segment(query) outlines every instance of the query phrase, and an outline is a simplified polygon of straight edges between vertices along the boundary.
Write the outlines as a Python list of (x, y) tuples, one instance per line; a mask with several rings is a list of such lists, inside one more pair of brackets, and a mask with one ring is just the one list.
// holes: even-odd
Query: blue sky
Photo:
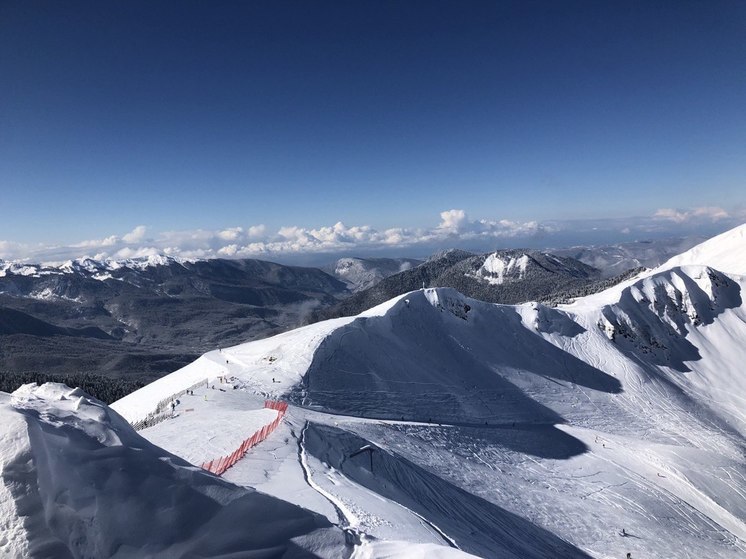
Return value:
[[(26, 257), (48, 246), (77, 246), (94, 254), (116, 254), (105, 247), (191, 251), (227, 255), (272, 254), (272, 248), (302, 252), (332, 247), (398, 249), (484, 241), (495, 246), (596, 240), (592, 231), (606, 230), (597, 240), (636, 235), (716, 232), (746, 220), (746, 40), (746, 3), (737, 2), (74, 2), (4, 1), (0, 11), (0, 258)], [(188, 239), (213, 239), (201, 245)]]

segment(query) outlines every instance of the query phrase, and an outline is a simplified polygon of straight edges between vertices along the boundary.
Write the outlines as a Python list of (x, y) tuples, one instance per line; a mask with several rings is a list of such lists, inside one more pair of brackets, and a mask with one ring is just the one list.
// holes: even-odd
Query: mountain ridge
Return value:
[(567, 291), (579, 288), (601, 280), (601, 272), (572, 258), (554, 256), (545, 252), (514, 249), (507, 249), (478, 255), (460, 250), (445, 251), (434, 255), (421, 265), (385, 278), (370, 288), (357, 292), (328, 309), (324, 309), (315, 314), (314, 319), (320, 319), (355, 315), (400, 294), (423, 287), (452, 287), (472, 297), (489, 302), (514, 303), (537, 299), (546, 300), (560, 297)]
[[(445, 532), (452, 526), (460, 548), (487, 557), (499, 549), (507, 556), (526, 556), (462, 530), (456, 517), (427, 509), (425, 488), (412, 489), (411, 483), (436, 483), (403, 479), (399, 464), (406, 460), (467, 491), (459, 496), (459, 506), (479, 508), (482, 498), (533, 522), (577, 547), (565, 557), (578, 556), (581, 550), (596, 558), (631, 553), (663, 559), (687, 552), (709, 557), (736, 558), (746, 551), (744, 484), (746, 477), (746, 416), (740, 403), (745, 396), (739, 363), (746, 362), (746, 306), (743, 301), (746, 277), (718, 271), (719, 258), (745, 248), (735, 242), (729, 250), (695, 251), (700, 262), (645, 271), (607, 290), (554, 308), (540, 303), (504, 305), (481, 302), (449, 288), (420, 288), (398, 296), (356, 316), (335, 319), (206, 355), (192, 365), (130, 395), (113, 406), (127, 416), (146, 412), (138, 405), (195, 378), (229, 375), (242, 390), (290, 400), (291, 425), (305, 425), (319, 440), (305, 446), (314, 479), (329, 494), (342, 496), (356, 507), (372, 506), (364, 495), (351, 488), (339, 468), (369, 488), (434, 518)], [(382, 456), (367, 466), (337, 457), (347, 433)], [(250, 474), (251, 457), (228, 476), (238, 481), (248, 477), (279, 495), (289, 495), (275, 484), (261, 482)], [(373, 521), (362, 521), (361, 527), (373, 534), (386, 532)], [(620, 538), (616, 529), (621, 525), (638, 539)], [(288, 455), (277, 468), (288, 468), (293, 458)], [(545, 557), (534, 549), (528, 556)]]

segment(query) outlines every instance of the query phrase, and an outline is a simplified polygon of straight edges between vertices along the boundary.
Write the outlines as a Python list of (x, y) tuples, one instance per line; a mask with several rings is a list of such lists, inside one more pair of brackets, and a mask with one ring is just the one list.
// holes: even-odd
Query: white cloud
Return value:
[(253, 226), (249, 227), (248, 232), (248, 238), (254, 239), (261, 238), (265, 234), (266, 230), (266, 226), (263, 224)]
[(73, 247), (84, 248), (91, 248), (108, 247), (113, 246), (120, 241), (120, 238), (114, 235), (101, 239), (85, 240), (80, 242), (73, 245)]
[(698, 219), (717, 221), (731, 217), (729, 213), (722, 208), (707, 206), (684, 210), (668, 208), (662, 208), (657, 210), (653, 217), (659, 219), (668, 220), (677, 223), (682, 223)]
[(237, 253), (240, 247), (236, 244), (231, 244), (221, 248), (217, 250), (217, 254), (222, 257), (234, 257)]
[(143, 241), (145, 237), (147, 230), (146, 226), (140, 225), (133, 229), (130, 233), (125, 234), (121, 239), (126, 243), (137, 243)]
[(163, 250), (155, 247), (138, 247), (134, 248), (130, 247), (125, 247), (116, 251), (111, 257), (118, 259), (145, 258), (143, 257), (154, 256), (165, 253)]
[(438, 227), (438, 229), (455, 233), (459, 232), (468, 221), (467, 216), (464, 210), (451, 209), (440, 213), (441, 219), (442, 220)]
[(654, 218), (665, 219), (679, 223), (684, 222), (687, 218), (687, 214), (674, 209), (668, 208), (663, 208), (657, 210), (654, 215)]
[(139, 225), (126, 234), (85, 241), (67, 246), (26, 245), (9, 241), (0, 241), (0, 258), (8, 260), (59, 261), (93, 255), (97, 259), (120, 259), (144, 257), (160, 254), (189, 258), (291, 257), (295, 255), (351, 254), (385, 250), (390, 253), (398, 249), (410, 249), (424, 255), (433, 250), (458, 246), (475, 250), (489, 250), (499, 246), (537, 245), (537, 239), (549, 236), (554, 241), (572, 236), (587, 239), (597, 239), (602, 232), (626, 236), (686, 232), (715, 227), (721, 229), (737, 219), (746, 219), (746, 210), (738, 209), (728, 212), (719, 207), (705, 206), (686, 210), (663, 208), (650, 217), (544, 222), (501, 219), (472, 219), (463, 209), (451, 209), (439, 213), (440, 220), (435, 226), (427, 228), (394, 227), (380, 230), (368, 225), (349, 226), (340, 221), (332, 225), (313, 228), (289, 225), (271, 231), (263, 224), (227, 227), (214, 230), (197, 229), (193, 230), (153, 232), (144, 225)]
[(71, 245), (72, 248), (88, 249), (92, 249), (114, 247), (124, 244), (135, 244), (144, 241), (147, 228), (143, 225), (139, 225), (132, 230), (121, 237), (113, 235), (100, 239), (87, 240)]
[(723, 209), (719, 207), (702, 207), (693, 209), (692, 211), (695, 217), (706, 217), (715, 221), (716, 221), (730, 217), (728, 212)]
[(493, 238), (511, 238), (519, 236), (531, 237), (550, 232), (550, 228), (535, 221), (521, 222), (503, 219), (496, 221), (484, 219), (478, 220), (471, 220), (463, 210), (452, 209), (440, 213), (441, 221), (435, 232), (441, 232), (451, 236), (456, 236), (462, 239)]
[(27, 250), (27, 247), (19, 243), (4, 240), (0, 240), (0, 259), (13, 259), (18, 258), (18, 255)]

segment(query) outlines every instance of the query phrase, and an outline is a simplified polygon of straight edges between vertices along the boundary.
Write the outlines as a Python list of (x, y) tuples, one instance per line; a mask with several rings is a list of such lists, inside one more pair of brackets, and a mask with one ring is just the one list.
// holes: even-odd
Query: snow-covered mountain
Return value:
[(661, 268), (665, 269), (677, 266), (696, 264), (704, 262), (714, 262), (713, 266), (721, 271), (732, 274), (746, 275), (746, 255), (743, 250), (746, 245), (746, 226), (741, 226), (725, 232), (701, 243), (686, 251), (669, 259)]
[(88, 275), (100, 281), (110, 279), (109, 272), (124, 269), (143, 271), (153, 267), (166, 266), (172, 264), (184, 264), (197, 261), (161, 255), (153, 255), (147, 257), (117, 260), (111, 259), (96, 259), (88, 257), (60, 262), (38, 263), (31, 263), (0, 260), (0, 277), (11, 275), (19, 275), (37, 277), (54, 275), (75, 274), (83, 274)]
[(451, 287), (471, 297), (489, 302), (516, 303), (531, 300), (548, 300), (563, 299), (567, 293), (575, 293), (578, 289), (590, 287), (600, 280), (601, 272), (574, 259), (536, 251), (504, 250), (478, 255), (458, 250), (452, 250), (435, 255), (419, 266), (387, 277), (370, 287), (354, 294), (328, 309), (322, 309), (316, 314), (322, 318), (354, 315), (406, 292), (426, 286), (431, 287)]
[[(745, 225), (698, 246), (674, 260), (600, 292), (554, 308), (535, 303), (502, 306), (472, 299), (449, 287), (412, 290), (358, 315), (321, 322), (269, 338), (215, 351), (111, 405), (131, 424), (147, 418), (169, 401), (176, 405), (167, 418), (139, 432), (145, 439), (197, 465), (228, 455), (272, 414), (262, 407), (263, 398), (282, 399), (292, 404), (278, 428), (222, 475), (229, 483), (255, 489), (327, 518), (317, 529), (345, 532), (357, 556), (385, 556), (389, 545), (402, 556), (452, 550), (499, 558), (672, 557), (741, 558), (746, 552), (746, 364)], [(16, 494), (13, 501), (22, 512), (5, 511), (6, 524), (26, 538), (39, 524), (18, 521), (25, 509)], [(36, 427), (14, 424), (2, 440), (24, 440)], [(73, 411), (51, 414), (50, 436), (68, 429), (60, 416), (77, 417)], [(102, 524), (82, 522), (77, 541), (88, 542)], [(99, 478), (106, 479), (122, 463), (100, 461)], [(75, 495), (65, 491), (44, 503), (53, 509)], [(34, 389), (26, 388), (14, 396), (16, 414)], [(396, 539), (427, 546), (427, 552), (384, 542)], [(519, 257), (500, 269), (521, 275)], [(87, 413), (87, 429), (97, 428), (98, 416)], [(29, 451), (34, 456), (50, 445), (39, 445)], [(105, 495), (112, 487), (100, 483), (97, 490)]]
[[(209, 349), (275, 334), (322, 318), (355, 314), (423, 284), (452, 286), (473, 297), (498, 302), (521, 302), (571, 290), (569, 297), (586, 293), (596, 272), (575, 261), (534, 253), (523, 266), (512, 267), (508, 264), (522, 256), (505, 251), (479, 257), (462, 251), (448, 251), (417, 267), (419, 261), (408, 259), (341, 259), (329, 275), (320, 269), (288, 266), (256, 260), (185, 260), (162, 256), (116, 261), (85, 258), (56, 264), (0, 263), (0, 342), (5, 350), (0, 353), (0, 370), (13, 371), (14, 379), (0, 379), (9, 391), (43, 371), (54, 380), (61, 380), (72, 371), (118, 378), (129, 383), (147, 381), (176, 370)], [(376, 284), (341, 303), (356, 288)], [(506, 270), (495, 272), (502, 264)]]
[[(333, 304), (348, 291), (344, 284), (318, 269), (288, 266), (257, 260), (214, 260), (188, 261), (164, 257), (151, 257), (146, 259), (119, 261), (74, 260), (53, 266), (3, 263), (0, 267), (0, 341), (5, 351), (0, 352), (0, 370), (27, 372), (40, 371), (56, 374), (81, 371), (152, 379), (179, 368), (209, 349), (279, 332), (303, 324), (312, 309)], [(9, 313), (23, 318), (4, 330), (2, 316)]]
[(685, 237), (653, 239), (598, 246), (582, 246), (550, 250), (555, 255), (573, 258), (600, 270), (604, 277), (613, 277), (633, 268), (655, 268), (674, 256), (681, 253), (706, 240), (702, 237), (691, 236)]
[(338, 260), (326, 270), (348, 285), (349, 289), (354, 292), (360, 291), (371, 287), (387, 277), (408, 270), (421, 264), (420, 260), (404, 258), (368, 258), (346, 257)]
[[(311, 557), (334, 559), (351, 556), (356, 535), (333, 525), (327, 518), (271, 496), (227, 482), (159, 448), (137, 434), (118, 414), (79, 390), (51, 383), (39, 387), (27, 384), (12, 395), (0, 394), (0, 417), (5, 430), (0, 442), (3, 482), (0, 486), (0, 552), (4, 558), (49, 558), (274, 557), (294, 558)], [(406, 549), (422, 556), (429, 555), (428, 546), (410, 546), (396, 542), (388, 545), (394, 556), (407, 557)]]
[(85, 303), (92, 301), (104, 291), (109, 299), (127, 287), (171, 297), (190, 295), (203, 295), (226, 301), (258, 305), (276, 302), (296, 302), (304, 297), (294, 292), (314, 291), (336, 293), (344, 291), (343, 285), (318, 269), (289, 266), (253, 259), (240, 259), (186, 260), (162, 256), (151, 256), (146, 258), (116, 261), (85, 258), (52, 265), (6, 262), (0, 265), (0, 294), (44, 300), (67, 300)]

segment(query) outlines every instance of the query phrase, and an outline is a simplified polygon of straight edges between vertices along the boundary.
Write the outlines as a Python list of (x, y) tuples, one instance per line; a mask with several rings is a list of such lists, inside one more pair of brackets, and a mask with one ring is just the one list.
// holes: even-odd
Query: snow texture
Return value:
[(158, 448), (136, 434), (127, 422), (104, 404), (62, 385), (49, 383), (41, 386), (27, 385), (2, 400), (1, 414), (11, 422), (13, 438), (3, 437), (0, 449), (4, 496), (2, 509), (15, 508), (15, 515), (3, 515), (4, 530), (0, 550), (4, 557), (227, 557), (304, 557), (314, 554), (321, 557), (344, 557), (351, 551), (344, 534), (323, 517), (255, 491), (234, 486)]
[[(114, 403), (112, 409), (61, 386), (25, 387), (0, 406), (9, 434), (2, 439), (4, 489), (14, 498), (15, 516), (2, 505), (8, 555), (23, 556), (31, 549), (64, 549), (71, 556), (122, 556), (168, 551), (173, 556), (234, 552), (271, 543), (302, 555), (370, 557), (452, 557), (468, 553), (494, 558), (671, 557), (741, 558), (746, 554), (746, 307), (744, 303), (746, 243), (742, 226), (603, 292), (554, 308), (531, 302), (515, 306), (484, 303), (447, 288), (416, 290), (355, 316), (322, 322), (270, 338), (205, 354), (194, 363)], [(260, 418), (260, 398), (284, 398), (292, 404), (281, 426), (226, 473), (227, 482), (206, 474), (139, 437), (124, 421), (136, 422), (196, 382), (195, 395), (181, 396), (173, 417), (140, 432), (178, 456), (195, 460), (246, 436)], [(174, 539), (168, 520), (176, 518), (189, 524)], [(236, 529), (241, 524), (273, 527), (250, 535)], [(215, 500), (207, 512), (201, 499), (207, 493)]]

